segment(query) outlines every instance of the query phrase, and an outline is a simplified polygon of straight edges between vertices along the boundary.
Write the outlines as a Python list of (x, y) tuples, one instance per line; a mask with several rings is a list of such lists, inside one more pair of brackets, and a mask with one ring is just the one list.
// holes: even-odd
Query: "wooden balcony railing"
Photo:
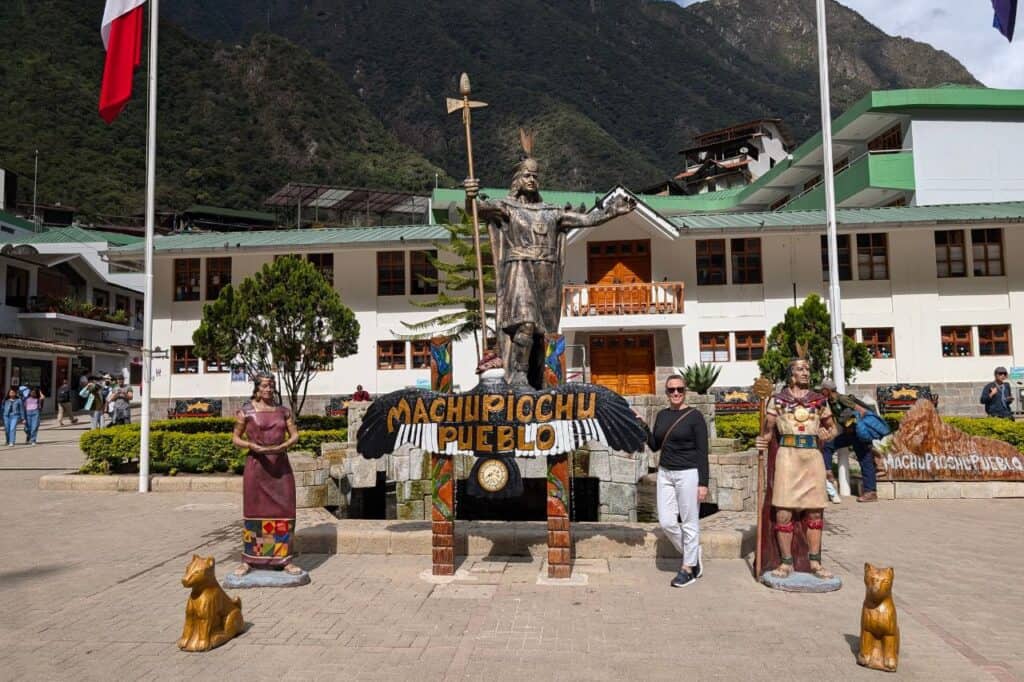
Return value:
[(570, 284), (563, 287), (563, 315), (567, 317), (579, 317), (609, 315), (670, 314), (678, 314), (684, 312), (684, 284), (680, 282), (656, 282), (648, 283), (585, 285)]

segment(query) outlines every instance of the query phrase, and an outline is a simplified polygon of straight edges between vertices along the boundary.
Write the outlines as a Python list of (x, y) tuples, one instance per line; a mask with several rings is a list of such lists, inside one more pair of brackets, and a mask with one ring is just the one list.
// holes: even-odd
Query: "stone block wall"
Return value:
[(709, 456), (709, 490), (708, 501), (717, 505), (720, 511), (756, 511), (757, 460), (757, 450), (741, 452), (716, 452), (714, 446)]

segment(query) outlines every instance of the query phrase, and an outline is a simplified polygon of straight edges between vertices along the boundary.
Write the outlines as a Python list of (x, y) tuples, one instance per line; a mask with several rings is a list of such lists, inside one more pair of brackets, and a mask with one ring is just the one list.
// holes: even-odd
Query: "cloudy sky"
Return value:
[[(991, 26), (993, 13), (990, 0), (837, 0), (855, 10), (887, 33), (926, 42), (953, 55), (977, 78), (989, 87), (1006, 88), (1024, 88), (1024, 7), (1019, 17), (1015, 39), (1011, 45)], [(699, 0), (677, 0), (683, 6), (691, 4)]]

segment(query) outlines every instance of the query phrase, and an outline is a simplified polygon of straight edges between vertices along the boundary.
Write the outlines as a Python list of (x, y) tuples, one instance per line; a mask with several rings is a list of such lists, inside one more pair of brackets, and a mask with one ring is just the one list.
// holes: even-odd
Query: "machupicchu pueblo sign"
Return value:
[(1024, 454), (1009, 444), (998, 440), (969, 435), (942, 421), (930, 400), (920, 400), (911, 408), (895, 433), (876, 443), (880, 467), (879, 479), (895, 481), (1024, 481)]

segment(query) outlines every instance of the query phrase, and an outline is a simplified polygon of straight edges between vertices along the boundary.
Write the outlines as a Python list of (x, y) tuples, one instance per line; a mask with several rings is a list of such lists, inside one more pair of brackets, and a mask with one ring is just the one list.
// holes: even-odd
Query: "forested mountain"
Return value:
[[(518, 126), (534, 129), (547, 187), (604, 189), (619, 181), (638, 188), (677, 171), (678, 153), (694, 133), (761, 116), (782, 116), (800, 140), (818, 129), (813, 0), (711, 0), (684, 8), (666, 0), (385, 0), (178, 0), (163, 3), (160, 62), (160, 204), (175, 209), (196, 201), (251, 208), (288, 179), (411, 189), (431, 187), (436, 171), (448, 185), (466, 174), (460, 117), (445, 115), (444, 97), (457, 95), (459, 72), (470, 73), (475, 97), (490, 104), (473, 115), (477, 173), (486, 185), (505, 185), (518, 155)], [(97, 32), (103, 0), (7, 0), (0, 4), (0, 37), (10, 57), (0, 61), (0, 79), (12, 105), (0, 111), (0, 166), (30, 171), (32, 150), (40, 147), (40, 199), (76, 204), (92, 212), (127, 211), (141, 207), (145, 107), (143, 69), (138, 76), (136, 99), (109, 130), (95, 112), (103, 56)], [(871, 89), (976, 82), (957, 61), (925, 44), (887, 36), (854, 12), (829, 1), (835, 111), (839, 111)]]

